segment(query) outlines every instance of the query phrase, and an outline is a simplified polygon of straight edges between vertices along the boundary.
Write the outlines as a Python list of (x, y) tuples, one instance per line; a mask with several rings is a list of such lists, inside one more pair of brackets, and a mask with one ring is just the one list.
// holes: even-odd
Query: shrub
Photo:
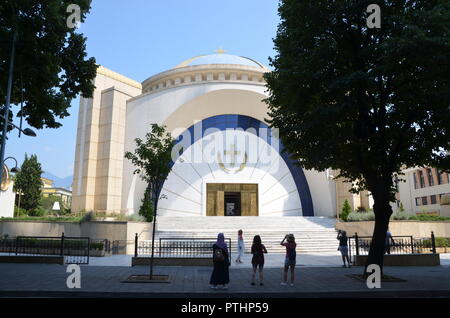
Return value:
[(26, 210), (22, 208), (14, 207), (14, 217), (22, 217), (27, 216), (27, 212)]
[(47, 209), (46, 211), (43, 207), (39, 207), (33, 210), (29, 211), (28, 215), (30, 216), (37, 217), (42, 217), (46, 215), (47, 213)]
[(423, 215), (419, 215), (411, 216), (410, 220), (425, 221), (450, 221), (450, 217), (446, 217), (437, 215), (431, 215), (421, 214)]
[(411, 214), (400, 210), (395, 212), (391, 215), (391, 220), (409, 220), (414, 216)]
[(103, 250), (104, 248), (104, 243), (102, 242), (91, 242), (90, 245), (90, 250)]
[(375, 219), (375, 215), (373, 211), (370, 211), (366, 212), (352, 212), (348, 214), (347, 219), (348, 222), (365, 221), (372, 221)]
[(356, 211), (359, 212), (367, 212), (367, 209), (365, 207), (361, 206), (359, 207), (358, 207)]
[(340, 216), (341, 220), (346, 221), (347, 221), (348, 216), (351, 212), (351, 207), (347, 199), (346, 201), (345, 199)]
[(80, 221), (81, 222), (88, 222), (93, 221), (95, 220), (95, 216), (94, 212), (90, 211), (92, 212), (88, 212), (83, 215)]

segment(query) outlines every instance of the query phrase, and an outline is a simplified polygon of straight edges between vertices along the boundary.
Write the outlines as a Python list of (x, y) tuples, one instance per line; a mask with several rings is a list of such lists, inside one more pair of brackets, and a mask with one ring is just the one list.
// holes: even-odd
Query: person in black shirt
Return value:
[(267, 253), (267, 250), (263, 244), (262, 245), (261, 239), (259, 235), (255, 235), (257, 236), (254, 236), (253, 244), (251, 248), (252, 258), (253, 272), (251, 285), (255, 285), (255, 275), (258, 268), (259, 272), (260, 286), (263, 286), (263, 277), (264, 257), (264, 253)]
[[(343, 267), (351, 267), (349, 258), (348, 253), (348, 238), (345, 231), (343, 231), (339, 230), (337, 238), (339, 241), (339, 246), (338, 250), (341, 252), (343, 263)], [(347, 261), (348, 266), (346, 266), (346, 259)]]

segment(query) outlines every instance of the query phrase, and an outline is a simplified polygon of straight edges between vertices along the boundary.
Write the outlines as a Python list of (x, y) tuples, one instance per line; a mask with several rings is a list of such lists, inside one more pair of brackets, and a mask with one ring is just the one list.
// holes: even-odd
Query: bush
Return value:
[(341, 220), (346, 221), (347, 221), (348, 216), (351, 212), (351, 207), (347, 199), (346, 201), (345, 199), (340, 216)]
[(90, 211), (92, 212), (88, 212), (83, 215), (80, 221), (81, 222), (90, 222), (95, 220), (95, 216), (94, 212)]
[(352, 212), (348, 214), (347, 219), (346, 221), (350, 222), (363, 221), (371, 221), (375, 220), (375, 215), (373, 211), (369, 211), (367, 212)]
[(46, 215), (47, 213), (47, 209), (46, 211), (43, 207), (39, 207), (33, 210), (28, 213), (29, 216), (38, 217), (42, 217)]
[(450, 221), (450, 217), (446, 217), (437, 215), (428, 215), (422, 214), (424, 215), (419, 215), (411, 216), (410, 220), (425, 221)]
[(365, 207), (359, 206), (361, 207), (358, 207), (356, 211), (359, 212), (367, 212), (367, 209)]
[(409, 220), (414, 216), (411, 214), (400, 210), (393, 213), (390, 218), (392, 220)]
[(15, 206), (14, 209), (14, 217), (23, 217), (28, 215), (26, 210), (22, 208), (19, 208)]
[(117, 221), (129, 221), (140, 222), (144, 222), (146, 221), (145, 217), (137, 214), (129, 215), (119, 214), (116, 218)]

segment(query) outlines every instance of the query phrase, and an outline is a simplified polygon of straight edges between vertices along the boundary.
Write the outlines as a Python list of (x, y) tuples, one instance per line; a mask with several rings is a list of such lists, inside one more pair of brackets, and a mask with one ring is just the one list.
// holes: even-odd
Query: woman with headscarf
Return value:
[(216, 290), (218, 285), (222, 285), (224, 289), (228, 289), (229, 277), (229, 268), (230, 264), (229, 260), (228, 247), (225, 241), (223, 233), (219, 233), (217, 238), (217, 242), (213, 246), (213, 263), (214, 265), (210, 280), (211, 288)]

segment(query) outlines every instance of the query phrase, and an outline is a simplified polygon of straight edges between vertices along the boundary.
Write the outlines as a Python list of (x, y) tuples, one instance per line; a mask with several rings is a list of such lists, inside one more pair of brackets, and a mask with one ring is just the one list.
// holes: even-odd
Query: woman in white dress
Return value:
[(236, 263), (242, 263), (242, 262), (241, 258), (243, 257), (245, 249), (245, 246), (243, 238), (243, 232), (244, 231), (240, 230), (238, 232), (238, 256), (236, 260)]

